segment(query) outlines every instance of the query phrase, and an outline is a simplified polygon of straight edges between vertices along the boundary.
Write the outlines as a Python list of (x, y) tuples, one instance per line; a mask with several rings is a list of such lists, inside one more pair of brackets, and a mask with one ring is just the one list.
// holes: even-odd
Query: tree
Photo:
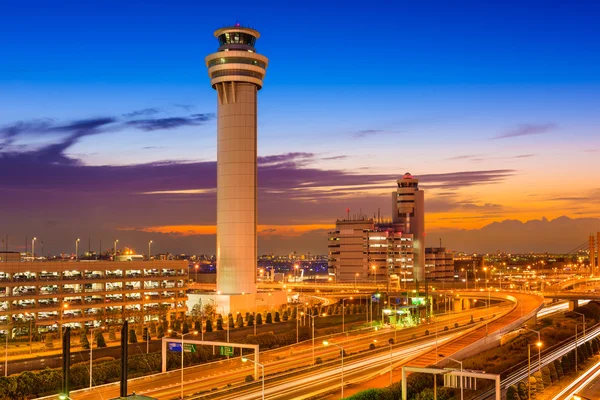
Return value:
[(555, 367), (554, 363), (549, 363), (548, 366), (547, 366), (550, 372), (550, 375), (552, 383), (556, 383), (558, 380), (558, 374)]
[(552, 382), (549, 369), (547, 366), (542, 368), (542, 376), (544, 387), (548, 387), (551, 386)]
[(527, 385), (525, 381), (520, 381), (517, 385), (517, 390), (518, 394), (521, 399), (527, 399), (528, 394), (528, 390)]
[(189, 326), (187, 322), (188, 321), (184, 321), (182, 327), (182, 333), (185, 334), (189, 333)]
[(244, 323), (242, 315), (238, 313), (237, 315), (237, 319), (236, 323), (239, 328), (240, 328), (244, 326)]
[(206, 322), (206, 332), (212, 332), (213, 330), (212, 326), (212, 322), (211, 319), (207, 319)]
[(561, 364), (563, 371), (563, 372), (565, 375), (571, 372), (572, 371), (572, 367), (569, 359), (566, 355), (561, 358)]
[(530, 387), (528, 391), (524, 396), (519, 396), (523, 399), (528, 399), (528, 395), (530, 391), (531, 394), (531, 399), (536, 399), (537, 395), (538, 385), (535, 377), (530, 375), (529, 380), (529, 385)]
[(52, 349), (54, 346), (52, 338), (52, 334), (47, 334), (45, 338), (45, 347), (49, 349)]
[(198, 321), (198, 320), (194, 322), (194, 330), (200, 332), (202, 332), (202, 325), (201, 321)]
[(151, 339), (149, 329), (146, 327), (144, 327), (143, 332), (143, 341), (149, 341)]
[(253, 326), (254, 324), (254, 315), (252, 314), (250, 314), (247, 319), (247, 326)]
[(262, 325), (263, 321), (262, 322), (262, 317), (261, 313), (258, 313), (256, 317), (256, 325)]
[(533, 376), (535, 378), (536, 384), (536, 393), (542, 393), (545, 387), (543, 377), (541, 372), (537, 371), (536, 371)]
[(85, 329), (83, 330), (82, 331), (80, 337), (80, 342), (81, 346), (85, 349), (90, 349), (90, 345), (89, 341), (87, 337), (87, 333)]
[(290, 319), (295, 320), (297, 317), (297, 307), (293, 307), (291, 311), (291, 315)]
[(553, 361), (557, 373), (558, 379), (559, 380), (563, 378), (564, 376), (564, 372), (562, 368), (561, 361), (558, 359), (557, 359)]
[(105, 339), (101, 330), (99, 330), (95, 332), (95, 339), (97, 348), (103, 348), (107, 347), (107, 345)]
[(517, 391), (517, 389), (515, 385), (511, 385), (510, 387), (509, 385), (506, 395), (506, 400), (520, 400), (520, 397)]
[(283, 311), (282, 320), (284, 321), (288, 321), (288, 319), (289, 319), (287, 310), (285, 310)]
[(598, 342), (598, 338), (597, 337), (591, 340), (592, 349), (594, 354), (598, 354), (600, 350), (600, 347)]
[(222, 331), (223, 329), (223, 319), (221, 315), (222, 314), (219, 314), (217, 320), (217, 322), (216, 327), (218, 331)]
[(135, 330), (136, 329), (130, 329), (129, 332), (129, 343), (136, 343), (138, 342), (137, 337)]
[(116, 330), (114, 326), (110, 326), (109, 331), (109, 340), (112, 341), (116, 341)]
[(272, 315), (270, 311), (269, 313), (268, 311), (266, 319), (266, 323), (269, 324), (273, 323), (272, 319)]
[(234, 328), (234, 322), (233, 317), (231, 313), (229, 313), (228, 318), (228, 330)]
[(164, 337), (164, 329), (162, 325), (159, 325), (157, 329), (157, 338), (159, 338), (159, 339)]

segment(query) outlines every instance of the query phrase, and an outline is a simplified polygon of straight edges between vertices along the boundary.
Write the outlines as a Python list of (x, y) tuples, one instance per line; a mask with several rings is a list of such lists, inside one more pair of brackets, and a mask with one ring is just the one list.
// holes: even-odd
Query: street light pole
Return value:
[(35, 259), (35, 242), (37, 239), (35, 236), (32, 240), (32, 261), (36, 260)]
[(327, 341), (323, 341), (324, 346), (332, 345), (339, 348), (341, 352), (341, 399), (345, 398), (344, 397), (344, 350), (342, 346)]
[(315, 323), (314, 319), (316, 316), (317, 315), (307, 314), (311, 319), (312, 327), (312, 362), (313, 366), (315, 363), (315, 332), (314, 326), (315, 328)]
[(148, 261), (152, 260), (151, 259), (151, 246), (153, 242), (153, 240), (150, 240), (148, 243)]
[(120, 241), (117, 239), (115, 239), (114, 244), (114, 260), (112, 261), (116, 261), (117, 249), (117, 243)]
[(76, 244), (75, 260), (78, 261), (79, 257), (79, 253), (78, 253), (80, 238), (78, 238), (77, 237), (75, 245)]
[(538, 337), (538, 342), (536, 343), (540, 343), (540, 345), (538, 345), (538, 371), (541, 372), (541, 335), (540, 332), (526, 327), (527, 326), (523, 326), (523, 328), (529, 331), (537, 333)]
[(342, 299), (342, 333), (346, 332), (345, 331), (345, 301), (350, 299), (351, 300), (354, 298), (352, 297), (348, 298), (346, 298)]
[[(447, 358), (450, 360), (460, 364), (461, 372), (463, 372), (463, 365), (462, 361), (457, 360), (450, 357), (443, 356), (445, 355), (443, 354), (439, 354), (439, 356), (443, 358)], [(461, 400), (465, 399), (464, 398), (463, 386), (463, 377), (461, 374), (460, 378), (461, 394)]]
[[(181, 333), (181, 377), (180, 394), (180, 398), (183, 400), (184, 396), (183, 394), (184, 380), (184, 337), (190, 335), (197, 335), (199, 331), (193, 331), (195, 332), (185, 333), (187, 334)], [(170, 334), (173, 330), (167, 330)]]
[(262, 370), (262, 400), (264, 400), (265, 391), (264, 386), (265, 374), (264, 369), (264, 365), (253, 360), (245, 357), (243, 357), (241, 358), (242, 362), (247, 362), (249, 361), (256, 365), (260, 366)]

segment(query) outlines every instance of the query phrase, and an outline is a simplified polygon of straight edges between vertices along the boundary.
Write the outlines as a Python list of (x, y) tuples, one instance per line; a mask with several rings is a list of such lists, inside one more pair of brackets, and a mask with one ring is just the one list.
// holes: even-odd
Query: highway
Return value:
[[(363, 351), (362, 356), (367, 359), (381, 357), (381, 353), (366, 351), (375, 338), (382, 345), (396, 335), (396, 344), (393, 349), (394, 360), (407, 357), (413, 353), (404, 353), (413, 346), (411, 339), (413, 335), (423, 339), (425, 330), (430, 330), (431, 334), (428, 339), (428, 346), (432, 346), (431, 340), (435, 341), (435, 323), (412, 328), (402, 329), (395, 332), (390, 328), (377, 331), (358, 332), (354, 331), (347, 336), (339, 334), (326, 339), (343, 346), (349, 356), (354, 352)], [(252, 373), (253, 367), (250, 362), (242, 364), (239, 358), (232, 359), (186, 368), (184, 378), (186, 395), (223, 387), (228, 384), (243, 383), (245, 377)], [(312, 362), (312, 341), (308, 340), (298, 345), (288, 346), (280, 349), (261, 352), (261, 363), (265, 363), (265, 372), (269, 382), (274, 375), (290, 370), (310, 366)], [(180, 370), (129, 381), (129, 392), (134, 391), (138, 394), (144, 394), (162, 399), (171, 399), (178, 396), (180, 385)], [(436, 318), (439, 335), (439, 343), (456, 334), (457, 329), (450, 329), (443, 335), (445, 325), (453, 326), (455, 321), (462, 326), (473, 327), (469, 323), (472, 314), (475, 321), (492, 314), (498, 315), (511, 309), (512, 305), (504, 303), (490, 308), (481, 307)], [(84, 390), (71, 392), (70, 397), (74, 400), (106, 399), (118, 396), (118, 387), (115, 383), (94, 388), (91, 392)], [(315, 357), (320, 357), (325, 361), (330, 357), (339, 359), (337, 348), (325, 347), (321, 343), (325, 337), (315, 338)], [(313, 369), (304, 373), (308, 377), (314, 375)], [(293, 375), (297, 379), (302, 371), (296, 371)], [(256, 391), (259, 385), (252, 385), (251, 390)], [(385, 357), (389, 361), (389, 351)], [(329, 388), (332, 384), (323, 384)], [(364, 373), (359, 376), (366, 377)], [(322, 375), (320, 370), (318, 376)]]
[(600, 361), (581, 375), (552, 399), (553, 400), (569, 400), (576, 399), (575, 395), (581, 398), (594, 399), (600, 399), (600, 383), (597, 378), (600, 376)]
[[(542, 352), (541, 363), (542, 367), (543, 367), (554, 361), (558, 357), (562, 357), (575, 348), (575, 343), (574, 338), (565, 343), (558, 344), (547, 350)], [(514, 372), (510, 373), (507, 377), (502, 380), (501, 385), (503, 391), (507, 390), (510, 385), (515, 384), (522, 380), (527, 378), (528, 374), (528, 369), (527, 360), (517, 365)], [(587, 331), (586, 332), (586, 342), (591, 339), (600, 335), (600, 326)], [(491, 389), (474, 397), (474, 400), (484, 400), (489, 398), (493, 398), (494, 391)], [(531, 366), (531, 375), (538, 370), (538, 360), (536, 354), (535, 361), (532, 355)], [(584, 342), (580, 335), (578, 342), (579, 346)], [(569, 397), (556, 397), (552, 400), (566, 399)]]

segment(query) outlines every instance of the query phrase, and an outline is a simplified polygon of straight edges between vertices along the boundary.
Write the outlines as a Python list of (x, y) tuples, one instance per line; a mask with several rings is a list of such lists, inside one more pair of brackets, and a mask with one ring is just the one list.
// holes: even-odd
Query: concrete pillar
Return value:
[(453, 311), (461, 311), (463, 310), (462, 303), (462, 299), (458, 298), (457, 299), (453, 299), (452, 303), (451, 301)]
[(578, 300), (576, 299), (574, 300), (569, 300), (569, 311), (573, 311), (574, 309), (578, 307)]

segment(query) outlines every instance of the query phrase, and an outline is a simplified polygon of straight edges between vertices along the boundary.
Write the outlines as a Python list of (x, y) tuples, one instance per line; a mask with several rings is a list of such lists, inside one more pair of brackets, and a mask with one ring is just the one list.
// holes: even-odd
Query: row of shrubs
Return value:
[[(531, 399), (536, 399), (538, 394), (542, 392), (547, 388), (556, 383), (566, 375), (575, 371), (575, 349), (574, 349), (560, 359), (557, 359), (542, 368), (541, 371), (536, 371), (530, 379), (529, 383), (531, 387)], [(579, 345), (577, 351), (577, 363), (578, 369), (582, 369), (581, 365), (592, 356), (600, 353), (600, 339), (595, 338)], [(511, 385), (508, 389), (506, 397), (507, 400), (524, 400), (528, 399), (528, 388), (526, 380), (524, 380), (515, 385)], [(532, 365), (532, 370), (537, 369), (537, 365)]]

